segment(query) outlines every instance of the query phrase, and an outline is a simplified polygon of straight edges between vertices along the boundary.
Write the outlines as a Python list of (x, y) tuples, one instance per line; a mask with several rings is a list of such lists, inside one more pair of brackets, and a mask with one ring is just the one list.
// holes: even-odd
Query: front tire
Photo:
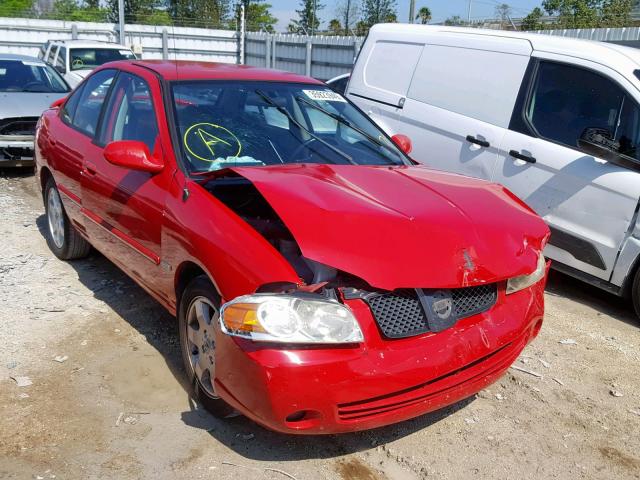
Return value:
[(46, 238), (48, 246), (57, 257), (62, 260), (71, 260), (85, 257), (90, 253), (91, 246), (76, 230), (70, 221), (65, 211), (57, 188), (52, 178), (47, 181), (44, 193), (44, 198), (46, 218), (47, 222), (46, 227)]
[(636, 271), (632, 285), (630, 295), (632, 304), (635, 312), (638, 317), (640, 317), (640, 267)]
[(218, 417), (226, 417), (234, 412), (233, 408), (217, 395), (214, 382), (216, 362), (215, 355), (216, 339), (220, 332), (218, 321), (221, 301), (216, 289), (208, 278), (203, 275), (196, 278), (189, 283), (181, 296), (178, 314), (178, 322), (182, 357), (189, 382), (192, 387), (195, 399), (205, 407), (209, 412)]

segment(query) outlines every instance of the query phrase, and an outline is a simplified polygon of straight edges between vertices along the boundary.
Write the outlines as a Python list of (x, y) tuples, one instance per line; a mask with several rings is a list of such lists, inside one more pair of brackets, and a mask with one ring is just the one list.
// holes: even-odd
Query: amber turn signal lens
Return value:
[(257, 317), (257, 313), (258, 304), (240, 303), (235, 303), (230, 305), (225, 309), (224, 316), (224, 321), (226, 328), (233, 331), (246, 332), (265, 332), (264, 328), (259, 324)]

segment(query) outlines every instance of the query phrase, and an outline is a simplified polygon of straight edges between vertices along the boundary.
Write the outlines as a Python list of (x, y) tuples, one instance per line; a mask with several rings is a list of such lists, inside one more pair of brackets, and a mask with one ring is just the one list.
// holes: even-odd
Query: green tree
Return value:
[(328, 27), (328, 31), (334, 35), (339, 35), (343, 33), (343, 28), (339, 20), (337, 19), (333, 19), (329, 21)]
[(446, 19), (444, 22), (445, 25), (450, 26), (460, 26), (465, 24), (465, 23), (461, 18), (460, 16), (456, 15)]
[(511, 12), (511, 8), (507, 3), (503, 3), (495, 6), (495, 11), (496, 17), (500, 20), (501, 28), (505, 29), (504, 28), (510, 18)]
[(0, 16), (5, 17), (29, 17), (33, 10), (33, 6), (34, 0), (0, 0)]
[(260, 0), (243, 0), (245, 7), (245, 17), (246, 29), (250, 31), (264, 31), (270, 33), (274, 33), (275, 31), (274, 27), (279, 20), (271, 14), (270, 10), (273, 6)]
[(427, 7), (421, 7), (419, 10), (417, 16), (416, 14), (416, 19), (419, 19), (421, 24), (428, 24), (429, 22), (432, 18), (432, 14), (429, 8)]
[(542, 3), (544, 10), (550, 15), (559, 17), (555, 23), (557, 27), (570, 29), (581, 28), (593, 28), (598, 26), (598, 8), (602, 0), (544, 0)]
[(538, 7), (536, 7), (522, 20), (521, 29), (526, 31), (537, 30), (541, 30), (545, 27), (541, 20), (544, 14), (542, 10)]
[(62, 20), (77, 21), (98, 22), (107, 20), (108, 14), (107, 10), (100, 7), (98, 2), (86, 1), (80, 5), (77, 0), (56, 0), (53, 5), (50, 15), (51, 18)]
[(637, 2), (630, 0), (607, 0), (603, 2), (601, 13), (600, 26), (603, 27), (624, 27), (632, 24), (631, 13), (634, 7)]
[(299, 19), (292, 19), (290, 24), (288, 26), (288, 32), (293, 33), (312, 35), (317, 31), (320, 25), (320, 21), (318, 17), (318, 12), (323, 9), (325, 5), (320, 3), (319, 0), (300, 0), (300, 5), (301, 9), (296, 11)]
[[(230, 0), (169, 0), (169, 13), (171, 17), (176, 25), (218, 27), (228, 20), (230, 12)], [(124, 0), (138, 4), (133, 7), (133, 16), (142, 20), (146, 17), (150, 16), (162, 6), (162, 0)], [(128, 11), (125, 4), (125, 12)]]
[(392, 23), (397, 21), (396, 5), (395, 0), (363, 0), (362, 12), (362, 20), (368, 28), (378, 23)]
[(336, 6), (336, 12), (335, 10), (336, 17), (342, 24), (344, 31), (344, 35), (351, 35), (359, 16), (359, 8), (357, 0), (339, 0)]

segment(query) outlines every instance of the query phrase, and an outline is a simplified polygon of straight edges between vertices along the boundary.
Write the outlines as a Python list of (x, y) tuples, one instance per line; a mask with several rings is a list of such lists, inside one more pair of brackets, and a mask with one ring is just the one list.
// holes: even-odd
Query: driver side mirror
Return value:
[(411, 139), (407, 136), (403, 134), (396, 134), (391, 137), (391, 139), (398, 148), (403, 152), (408, 155), (412, 152), (412, 143)]
[(111, 164), (137, 171), (143, 171), (151, 173), (158, 173), (164, 168), (164, 164), (162, 160), (152, 156), (147, 145), (141, 141), (122, 140), (110, 142), (104, 149), (104, 157)]
[(620, 158), (619, 150), (621, 145), (614, 140), (612, 132), (607, 129), (590, 127), (584, 129), (577, 142), (578, 147), (587, 154), (609, 161), (613, 163)]

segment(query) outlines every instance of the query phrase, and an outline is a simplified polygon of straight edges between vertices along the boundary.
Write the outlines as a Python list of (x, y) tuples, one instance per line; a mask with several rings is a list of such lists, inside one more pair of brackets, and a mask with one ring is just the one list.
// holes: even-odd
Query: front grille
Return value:
[[(428, 321), (416, 290), (410, 289), (401, 289), (396, 291), (368, 295), (365, 299), (369, 305), (376, 321), (384, 336), (390, 338), (403, 338), (430, 332)], [(453, 302), (452, 315), (458, 320), (489, 310), (495, 303), (497, 299), (497, 284), (485, 285), (446, 290), (451, 295)]]
[(38, 119), (37, 117), (17, 117), (15, 118), (7, 118), (0, 120), (0, 135), (35, 135), (36, 126)]

